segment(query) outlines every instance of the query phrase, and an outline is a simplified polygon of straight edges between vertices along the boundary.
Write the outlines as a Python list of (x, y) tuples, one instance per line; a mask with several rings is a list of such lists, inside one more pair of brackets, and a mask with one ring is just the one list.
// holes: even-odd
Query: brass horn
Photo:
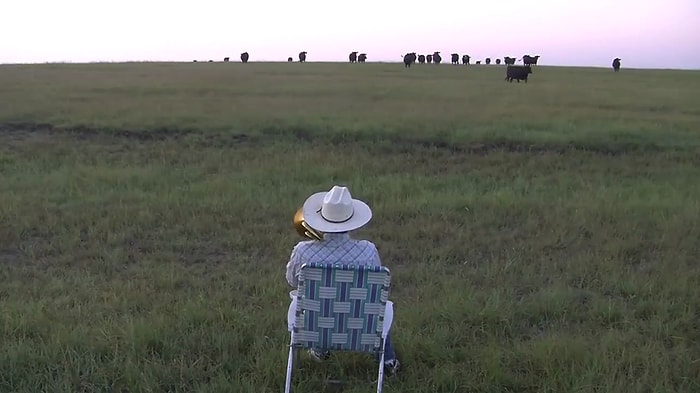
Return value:
[(295, 214), (293, 220), (293, 224), (297, 232), (303, 237), (308, 238), (312, 240), (323, 240), (323, 233), (314, 229), (307, 224), (304, 219), (303, 216), (302, 208), (299, 208)]

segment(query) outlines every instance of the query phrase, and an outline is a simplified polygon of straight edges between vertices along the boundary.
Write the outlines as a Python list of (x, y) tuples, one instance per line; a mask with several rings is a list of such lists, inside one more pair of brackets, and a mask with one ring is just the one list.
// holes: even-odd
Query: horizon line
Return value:
[[(291, 62), (284, 60), (267, 60), (249, 61), (246, 63), (240, 61), (206, 60), (194, 60), (190, 61), (180, 60), (129, 60), (115, 61), (101, 60), (99, 61), (80, 61), (76, 62), (70, 61), (21, 62), (0, 62), (0, 66), (7, 65), (40, 65), (63, 64), (85, 65), (88, 64), (118, 64), (141, 63), (150, 63), (154, 64), (165, 63), (181, 63), (185, 64), (200, 63), (229, 63), (238, 64), (259, 63), (300, 63), (297, 59)], [(668, 70), (691, 71), (700, 71), (700, 68), (649, 67), (624, 67), (624, 69), (631, 70)], [(611, 68), (610, 66), (594, 65), (573, 65), (541, 64), (534, 67), (585, 68)], [(424, 66), (457, 66), (502, 67), (506, 64), (460, 64), (454, 64), (447, 62), (439, 64), (422, 64)], [(348, 61), (324, 61), (316, 60), (314, 61), (305, 61), (305, 63), (328, 64), (353, 64)], [(358, 64), (403, 64), (403, 61), (373, 61)], [(417, 62), (415, 66), (422, 66)]]

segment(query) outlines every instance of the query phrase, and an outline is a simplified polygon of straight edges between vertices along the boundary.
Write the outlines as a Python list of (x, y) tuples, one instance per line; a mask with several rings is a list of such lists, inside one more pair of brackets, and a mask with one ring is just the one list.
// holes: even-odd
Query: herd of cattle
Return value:
[[(426, 55), (418, 55), (414, 52), (403, 55), (405, 66), (410, 68), (410, 65), (417, 62), (421, 64), (428, 63), (440, 64), (443, 61), (439, 51)], [(521, 59), (505, 56), (502, 62), (507, 65), (514, 65), (516, 61), (522, 60), (524, 65), (536, 65), (540, 56), (536, 56), (524, 55)], [(367, 54), (355, 51), (350, 53), (348, 57), (350, 63), (363, 63), (367, 61)], [(250, 57), (248, 51), (240, 54), (241, 63), (247, 63)], [(451, 58), (452, 64), (459, 64), (460, 60), (460, 55), (457, 53), (452, 53)], [(471, 61), (471, 56), (464, 54), (461, 57), (462, 64), (469, 65)], [(307, 51), (303, 51), (298, 54), (298, 62), (306, 62)], [(486, 57), (484, 61), (485, 64), (491, 64), (491, 58)], [(501, 64), (501, 59), (495, 59), (495, 64)], [(229, 62), (231, 58), (225, 57), (223, 62)], [(287, 62), (294, 62), (292, 57), (288, 57)], [(474, 64), (481, 64), (480, 60)], [(208, 61), (213, 63), (213, 60)]]
[[(532, 73), (532, 65), (537, 65), (540, 56), (523, 55), (522, 58), (523, 65), (514, 65), (517, 59), (512, 57), (504, 56), (504, 62), (507, 66), (505, 80), (511, 82), (515, 79), (518, 83), (523, 79), (527, 84), (528, 75)], [(405, 68), (410, 68), (416, 61), (420, 64), (429, 63), (439, 64), (443, 61), (438, 50), (431, 55), (418, 55), (414, 52), (408, 53), (403, 56), (403, 60)], [(459, 53), (451, 53), (451, 63), (458, 66), (460, 59)], [(469, 65), (471, 60), (469, 55), (465, 54), (461, 56), (462, 64)], [(485, 58), (485, 64), (491, 64), (491, 58)], [(496, 59), (495, 64), (501, 65), (501, 59)], [(481, 64), (481, 61), (476, 61), (476, 64)]]
[[(424, 55), (418, 55), (414, 52), (403, 55), (403, 60), (405, 67), (409, 68), (413, 64), (417, 62), (420, 64), (430, 63), (439, 64), (443, 61), (439, 51), (437, 51), (432, 54)], [(524, 65), (536, 65), (540, 57), (539, 55), (534, 56), (524, 55), (521, 59), (505, 56), (502, 62), (507, 65), (514, 65), (516, 61), (522, 60)], [(461, 59), (462, 64), (467, 65), (471, 64), (471, 56), (465, 54), (461, 56), (457, 53), (451, 53), (451, 64), (459, 64)], [(493, 61), (488, 56), (483, 62), (488, 65)], [(502, 60), (499, 58), (495, 60), (495, 64), (500, 65)], [(481, 60), (475, 62), (475, 64), (481, 64)]]
[[(532, 65), (537, 65), (540, 56), (523, 55), (520, 59), (507, 56), (503, 58), (503, 63), (507, 66), (505, 80), (511, 82), (515, 80), (519, 83), (521, 79), (527, 82), (528, 75), (532, 73)], [(442, 61), (439, 50), (431, 54), (425, 55), (413, 52), (403, 55), (403, 61), (405, 68), (410, 68), (414, 63), (425, 64), (440, 64)], [(451, 64), (458, 65), (461, 61), (463, 65), (469, 65), (471, 61), (471, 57), (466, 54), (461, 56), (457, 53), (451, 53)], [(349, 54), (349, 63), (364, 63), (367, 59), (367, 54), (354, 51)], [(620, 70), (621, 62), (621, 58), (615, 58), (611, 66), (616, 73)], [(298, 54), (298, 62), (306, 62), (307, 51), (303, 51)], [(247, 63), (250, 57), (248, 52), (243, 52), (240, 57), (242, 63)], [(491, 64), (491, 58), (486, 57), (483, 62), (488, 65)], [(501, 65), (501, 58), (496, 58), (494, 64)], [(523, 65), (515, 65), (516, 61), (522, 61)], [(288, 57), (287, 62), (294, 62), (292, 57)], [(225, 56), (224, 62), (229, 62), (230, 58)], [(474, 64), (482, 64), (480, 60)], [(214, 62), (210, 59), (209, 62)]]

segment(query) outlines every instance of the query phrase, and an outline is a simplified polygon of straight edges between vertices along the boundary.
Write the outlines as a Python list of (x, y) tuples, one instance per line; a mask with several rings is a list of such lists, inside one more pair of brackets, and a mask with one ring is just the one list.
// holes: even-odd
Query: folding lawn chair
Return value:
[(353, 265), (308, 263), (301, 266), (296, 297), (292, 299), (287, 315), (288, 327), (291, 337), (286, 376), (285, 393), (290, 393), (294, 355), (294, 351), (311, 348), (321, 351), (338, 351), (371, 353), (379, 357), (377, 392), (382, 393), (384, 373), (384, 345), (393, 320), (393, 303), (388, 300), (391, 277), (389, 269), (382, 266), (359, 266)]

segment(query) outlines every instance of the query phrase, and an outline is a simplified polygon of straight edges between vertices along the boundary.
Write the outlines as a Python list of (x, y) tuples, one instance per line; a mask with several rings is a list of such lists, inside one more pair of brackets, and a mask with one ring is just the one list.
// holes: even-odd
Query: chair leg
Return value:
[(293, 345), (293, 336), (290, 342), (287, 367), (286, 375), (285, 388), (285, 393), (291, 393), (291, 382), (294, 360), (294, 355), (295, 349)]
[(386, 339), (387, 338), (382, 338), (382, 347), (380, 359), (379, 363), (378, 378), (377, 389), (377, 393), (382, 393), (383, 386), (384, 372), (384, 361), (385, 357), (384, 350)]

